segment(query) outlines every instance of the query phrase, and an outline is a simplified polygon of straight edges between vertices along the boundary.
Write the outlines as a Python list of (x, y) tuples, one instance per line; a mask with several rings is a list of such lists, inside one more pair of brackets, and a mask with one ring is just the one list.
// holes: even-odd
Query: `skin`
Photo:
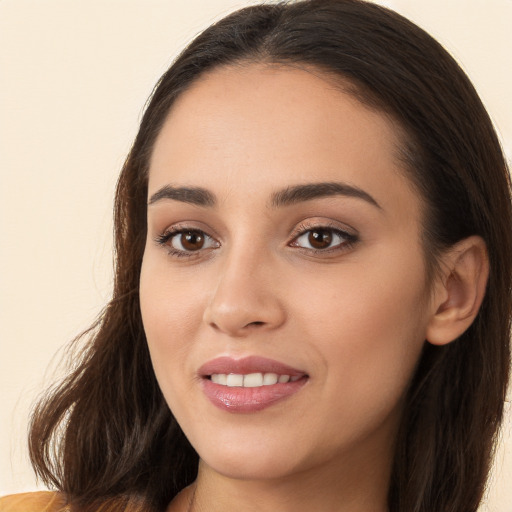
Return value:
[[(195, 82), (176, 102), (157, 139), (150, 163), (148, 199), (164, 187), (203, 187), (216, 197), (215, 205), (198, 205), (164, 197), (148, 205), (148, 236), (142, 267), (140, 295), (143, 320), (156, 376), (168, 405), (201, 458), (197, 482), (177, 497), (168, 510), (249, 511), (385, 511), (392, 454), (405, 391), (440, 306), (429, 296), (421, 237), (421, 201), (405, 177), (397, 156), (398, 130), (388, 118), (361, 105), (320, 73), (305, 69), (254, 64), (216, 69)], [(239, 358), (250, 355), (268, 357), (307, 372), (309, 381), (294, 396), (256, 413), (234, 414), (215, 408), (203, 393), (198, 370), (205, 362), (220, 356)], [(276, 208), (269, 204), (274, 193), (289, 186), (336, 181), (361, 189), (376, 201), (342, 195), (319, 197)], [(180, 234), (162, 244), (154, 241), (172, 226), (205, 232), (205, 245), (180, 256), (169, 252), (180, 246)], [(312, 230), (327, 226), (335, 236), (330, 248), (313, 250), (307, 239)], [(331, 229), (347, 232), (358, 240), (351, 244)], [(447, 295), (440, 291), (436, 296), (447, 305)]]

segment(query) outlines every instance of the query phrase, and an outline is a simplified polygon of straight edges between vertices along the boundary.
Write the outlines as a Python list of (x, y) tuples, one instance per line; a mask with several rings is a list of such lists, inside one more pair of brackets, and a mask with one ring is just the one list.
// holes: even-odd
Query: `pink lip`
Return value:
[[(235, 359), (228, 357), (220, 357), (208, 362), (200, 368), (198, 372), (201, 377), (202, 389), (209, 400), (217, 407), (223, 410), (234, 413), (247, 413), (260, 411), (272, 405), (293, 395), (300, 390), (308, 379), (307, 373), (273, 360), (256, 356), (251, 356), (241, 359)], [(275, 373), (279, 375), (287, 375), (300, 378), (296, 381), (252, 388), (236, 387), (230, 387), (213, 383), (209, 378), (213, 374), (249, 374), (252, 373)]]

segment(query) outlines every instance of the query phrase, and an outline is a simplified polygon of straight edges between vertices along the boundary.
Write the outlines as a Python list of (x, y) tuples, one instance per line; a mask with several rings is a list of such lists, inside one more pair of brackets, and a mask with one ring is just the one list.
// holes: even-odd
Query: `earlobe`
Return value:
[(435, 345), (445, 345), (457, 339), (473, 322), (478, 312), (484, 297), (489, 273), (489, 264), (486, 245), (483, 239), (478, 236), (472, 236), (461, 241), (451, 248), (441, 259), (442, 271), (436, 282), (436, 292), (432, 305), (432, 316), (427, 327), (426, 340)]

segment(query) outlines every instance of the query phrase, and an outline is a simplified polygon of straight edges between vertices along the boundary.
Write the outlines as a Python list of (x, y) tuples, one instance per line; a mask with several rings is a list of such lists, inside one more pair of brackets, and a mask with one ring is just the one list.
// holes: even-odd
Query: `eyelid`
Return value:
[(157, 235), (153, 237), (155, 241), (161, 238), (167, 234), (173, 235), (179, 232), (190, 231), (197, 231), (203, 233), (211, 238), (221, 242), (221, 237), (212, 227), (199, 220), (188, 220), (184, 221), (180, 221), (160, 227), (161, 226), (154, 226), (154, 231)]
[(305, 220), (299, 223), (292, 231), (290, 237), (295, 238), (308, 231), (319, 229), (331, 230), (342, 234), (351, 237), (359, 238), (358, 232), (353, 228), (347, 225), (328, 219), (323, 220), (319, 219), (317, 220)]

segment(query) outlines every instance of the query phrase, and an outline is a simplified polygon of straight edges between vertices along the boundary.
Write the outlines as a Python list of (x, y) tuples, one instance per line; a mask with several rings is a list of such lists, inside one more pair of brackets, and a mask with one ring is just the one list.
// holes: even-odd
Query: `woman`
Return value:
[(76, 369), (34, 413), (30, 441), (32, 459), (39, 476), (62, 493), (44, 496), (38, 509), (185, 511), (273, 510), (400, 511), (476, 511), (481, 500), (505, 398), (510, 350), (512, 219), (508, 171), (492, 125), (470, 82), (449, 55), (431, 37), (403, 18), (377, 5), (351, 0), (310, 0), (295, 3), (257, 6), (236, 12), (205, 31), (183, 52), (157, 85), (119, 180), (116, 202), (116, 279), (113, 299), (90, 334), (90, 343)]

